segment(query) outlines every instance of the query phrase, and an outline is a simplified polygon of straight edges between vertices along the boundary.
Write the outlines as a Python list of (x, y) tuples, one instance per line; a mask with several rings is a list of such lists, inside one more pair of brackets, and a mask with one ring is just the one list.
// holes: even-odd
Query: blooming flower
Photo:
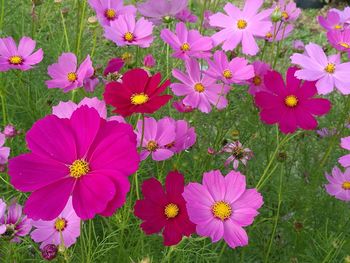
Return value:
[(350, 27), (349, 29), (345, 29), (342, 31), (336, 30), (332, 30), (328, 31), (327, 36), (328, 39), (330, 44), (336, 49), (339, 51), (348, 53), (348, 57), (350, 58)]
[(246, 189), (246, 181), (245, 176), (238, 172), (231, 171), (224, 177), (219, 170), (207, 172), (203, 174), (203, 184), (195, 183), (190, 183), (186, 186), (183, 194), (186, 204), (188, 214), (191, 221), (196, 224), (196, 233), (201, 236), (211, 237), (212, 242), (217, 242), (223, 238), (228, 245), (232, 248), (240, 246), (244, 246), (248, 244), (248, 237), (246, 232), (243, 227), (253, 224), (254, 217), (258, 215), (258, 209), (263, 205), (263, 199), (256, 189)]
[(279, 0), (277, 4), (276, 3), (275, 8), (278, 8), (281, 12), (283, 21), (288, 22), (293, 22), (297, 20), (301, 13), (301, 10), (298, 8), (297, 7), (295, 2), (293, 1), (288, 1), (286, 4), (285, 0)]
[(11, 69), (16, 69), (24, 71), (28, 70), (33, 68), (33, 66), (41, 62), (43, 58), (43, 53), (42, 48), (33, 53), (36, 45), (35, 41), (28, 37), (22, 37), (19, 43), (18, 48), (12, 36), (6, 38), (0, 38), (0, 71), (7, 71)]
[(186, 25), (182, 22), (176, 24), (176, 35), (168, 29), (162, 29), (160, 36), (164, 42), (168, 43), (172, 48), (175, 52), (171, 56), (181, 59), (186, 60), (190, 58), (207, 58), (211, 56), (210, 50), (213, 48), (212, 41), (209, 37), (205, 37), (200, 34), (199, 31), (193, 29), (191, 30), (187, 30)]
[(183, 103), (183, 99), (182, 99), (178, 101), (174, 101), (172, 104), (172, 105), (177, 111), (181, 113), (185, 113), (192, 112), (194, 109), (190, 106), (188, 106)]
[(6, 212), (6, 205), (4, 201), (0, 198), (0, 237), (3, 237), (7, 238), (13, 242), (21, 242), (19, 237), (23, 237), (29, 234), (31, 230), (32, 226), (31, 224), (31, 220), (26, 217), (28, 216), (22, 215), (22, 206), (17, 203), (16, 201), (12, 201), (9, 207), (8, 206)]
[(255, 61), (251, 64), (254, 68), (254, 72), (255, 76), (248, 81), (249, 83), (249, 93), (253, 95), (260, 91), (267, 91), (264, 81), (264, 77), (267, 73), (267, 72), (271, 70), (270, 65), (267, 64), (261, 61)]
[(180, 96), (185, 96), (183, 103), (193, 108), (197, 108), (201, 111), (205, 113), (209, 113), (212, 109), (212, 105), (219, 109), (223, 109), (227, 106), (227, 102), (226, 95), (230, 88), (222, 83), (222, 85), (216, 84), (216, 79), (213, 78), (206, 75), (202, 75), (200, 69), (199, 61), (193, 60), (186, 61), (186, 66), (187, 74), (184, 73), (177, 69), (173, 69), (172, 73), (175, 78), (183, 83), (175, 83), (171, 84), (171, 88), (175, 95)]
[(161, 81), (161, 75), (159, 72), (153, 76), (149, 77), (147, 71), (138, 68), (130, 70), (123, 75), (121, 83), (117, 82), (112, 82), (107, 84), (105, 91), (103, 95), (105, 102), (117, 108), (113, 111), (125, 117), (135, 113), (153, 113), (168, 102), (173, 97), (170, 95), (160, 95), (170, 84), (169, 79), (160, 85)]
[(242, 162), (242, 164), (246, 165), (248, 160), (253, 156), (253, 152), (248, 148), (243, 148), (242, 144), (238, 141), (234, 141), (236, 142), (226, 144), (221, 151), (222, 152), (229, 153), (231, 154), (227, 159), (225, 162), (225, 166), (228, 166), (232, 161), (233, 163), (233, 167), (236, 171), (237, 170), (239, 165), (239, 162)]
[(175, 18), (183, 22), (194, 23), (196, 23), (198, 18), (193, 14), (192, 14), (190, 10), (187, 7), (183, 9), (183, 10), (176, 14)]
[(321, 16), (318, 17), (318, 20), (321, 26), (327, 30), (334, 30), (332, 29), (338, 30), (342, 30), (344, 25), (340, 18), (339, 14), (338, 13), (333, 11), (329, 11), (327, 14), (326, 18)]
[(65, 93), (69, 91), (83, 86), (84, 80), (93, 76), (94, 70), (92, 66), (92, 62), (89, 55), (86, 58), (78, 68), (77, 63), (77, 58), (75, 54), (71, 53), (63, 53), (59, 58), (57, 63), (52, 64), (48, 68), (48, 74), (52, 79), (46, 81), (46, 85), (50, 88), (62, 88)]
[(337, 167), (334, 167), (331, 175), (326, 173), (326, 177), (329, 183), (325, 186), (327, 192), (332, 196), (333, 196), (338, 199), (344, 201), (350, 201), (350, 168), (346, 169), (344, 173)]
[(112, 21), (116, 20), (120, 15), (130, 14), (135, 16), (137, 9), (132, 5), (123, 6), (123, 0), (90, 0), (88, 1), (90, 5), (95, 11), (100, 22), (102, 26), (109, 26), (111, 22)]
[(348, 26), (350, 23), (350, 7), (348, 6), (346, 7), (342, 10), (341, 10), (334, 8), (330, 9), (329, 12), (334, 12), (338, 14), (340, 18), (340, 22), (345, 24), (345, 26)]
[(209, 60), (207, 61), (209, 65), (209, 69), (204, 73), (211, 77), (222, 81), (226, 84), (241, 84), (246, 81), (254, 77), (254, 69), (252, 65), (248, 65), (248, 61), (244, 58), (236, 57), (229, 62), (226, 55), (223, 51), (216, 51), (213, 57), (213, 61)]
[(335, 86), (342, 94), (350, 94), (350, 75), (348, 74), (350, 70), (350, 62), (345, 63), (341, 63), (340, 54), (332, 55), (328, 57), (326, 55), (320, 46), (313, 43), (309, 43), (305, 48), (307, 53), (303, 54), (299, 54), (297, 53), (292, 55), (291, 58), (292, 63), (298, 65), (303, 69), (296, 71), (295, 76), (300, 79), (311, 81), (317, 81), (316, 86), (319, 94), (327, 94), (333, 91)]
[(10, 153), (10, 148), (4, 146), (6, 138), (5, 135), (6, 134), (0, 133), (0, 165), (3, 165), (7, 163), (8, 162), (8, 158)]
[(242, 53), (249, 55), (257, 55), (259, 48), (254, 38), (255, 37), (265, 37), (272, 25), (271, 21), (267, 20), (272, 11), (273, 10), (265, 10), (259, 13), (258, 10), (263, 4), (263, 0), (247, 0), (242, 11), (231, 3), (227, 3), (224, 8), (227, 15), (220, 12), (215, 14), (210, 17), (210, 26), (221, 28), (222, 30), (212, 36), (215, 45), (223, 44), (222, 48), (225, 52), (236, 48), (238, 44), (242, 42)]
[(321, 98), (314, 98), (317, 92), (316, 90), (315, 83), (306, 81), (302, 85), (301, 81), (294, 77), (297, 68), (292, 67), (288, 69), (287, 76), (287, 85), (285, 85), (281, 74), (275, 71), (271, 71), (266, 74), (264, 80), (266, 88), (269, 92), (264, 91), (256, 93), (255, 98), (256, 105), (261, 109), (260, 116), (261, 120), (268, 124), (278, 123), (280, 130), (284, 133), (293, 133), (299, 127), (306, 130), (311, 130), (317, 128), (317, 122), (313, 115), (319, 116), (328, 113), (331, 107), (331, 104), (329, 100)]
[(145, 198), (141, 200), (137, 200), (134, 208), (134, 212), (136, 216), (143, 220), (141, 227), (147, 235), (157, 233), (162, 231), (165, 246), (170, 246), (175, 245), (180, 242), (183, 236), (190, 236), (195, 230), (195, 225), (189, 220), (184, 199), (182, 196), (184, 189), (184, 179), (183, 175), (175, 171), (173, 172), (169, 172), (165, 180), (165, 192), (160, 182), (154, 178), (149, 179), (144, 181), (142, 187), (142, 192)]
[(16, 189), (26, 192), (32, 192), (25, 204), (24, 210), (28, 216), (34, 220), (42, 219), (48, 221), (56, 218), (62, 213), (71, 195), (75, 212), (83, 220), (92, 218), (97, 214), (104, 216), (111, 216), (125, 201), (126, 195), (129, 190), (130, 185), (127, 177), (137, 170), (139, 162), (139, 158), (136, 148), (136, 137), (132, 129), (131, 125), (120, 123), (116, 121), (107, 121), (101, 118), (97, 110), (84, 105), (75, 110), (69, 118), (60, 118), (54, 115), (49, 115), (35, 123), (26, 136), (26, 141), (30, 152), (18, 156), (9, 160), (9, 173), (12, 183)]
[[(339, 158), (338, 161), (344, 168), (350, 167), (350, 153)], [(350, 136), (346, 137), (341, 139), (341, 143), (340, 145), (343, 149), (350, 150)]]
[(67, 248), (74, 244), (76, 240), (80, 235), (80, 218), (76, 214), (73, 208), (72, 202), (71, 197), (68, 201), (66, 206), (57, 218), (53, 220), (49, 221), (37, 220), (39, 221), (32, 221), (32, 225), (37, 229), (31, 232), (31, 237), (36, 243), (41, 243), (40, 248), (43, 249), (46, 245), (50, 244), (57, 245), (62, 245)]
[(115, 20), (110, 22), (110, 26), (104, 26), (104, 36), (108, 39), (112, 41), (119, 46), (127, 46), (134, 45), (139, 46), (143, 48), (149, 47), (153, 41), (153, 34), (152, 36), (153, 28), (153, 24), (146, 19), (142, 18), (136, 21), (136, 17), (133, 15), (121, 15)]

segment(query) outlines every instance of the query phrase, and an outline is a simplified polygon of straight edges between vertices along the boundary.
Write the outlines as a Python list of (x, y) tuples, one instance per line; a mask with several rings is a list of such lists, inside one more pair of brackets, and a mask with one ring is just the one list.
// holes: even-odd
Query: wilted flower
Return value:
[(230, 153), (230, 155), (225, 162), (225, 166), (227, 166), (231, 163), (233, 162), (233, 167), (236, 171), (238, 169), (239, 163), (240, 161), (244, 165), (246, 165), (248, 160), (252, 158), (253, 154), (253, 152), (248, 148), (244, 148), (240, 142), (239, 141), (235, 141), (235, 142), (226, 144), (220, 152)]
[(41, 249), (42, 257), (46, 260), (50, 261), (57, 257), (58, 248), (57, 246), (52, 244), (49, 244), (47, 245)]

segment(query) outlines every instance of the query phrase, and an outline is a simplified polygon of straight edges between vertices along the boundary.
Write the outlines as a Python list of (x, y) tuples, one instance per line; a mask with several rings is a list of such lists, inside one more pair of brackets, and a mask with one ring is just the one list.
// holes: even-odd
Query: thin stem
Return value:
[(1, 11), (0, 18), (0, 31), (4, 30), (3, 29), (4, 14), (5, 8), (5, 0), (1, 0), (1, 9), (0, 13)]
[(204, 13), (206, 9), (208, 0), (204, 0), (202, 11), (201, 10), (200, 25), (199, 31), (201, 34), (203, 29)]
[(285, 32), (287, 24), (285, 22), (282, 33), (282, 38), (280, 42), (278, 44), (276, 53), (272, 67), (274, 69), (276, 65), (278, 56), (279, 56), (280, 49), (283, 43)]
[(98, 29), (94, 28), (93, 40), (93, 44), (92, 49), (90, 53), (91, 60), (93, 57), (95, 52), (97, 41), (97, 30)]
[(60, 10), (61, 19), (64, 33), (66, 45), (67, 51), (70, 51), (70, 47), (68, 35), (65, 21), (65, 18), (64, 18), (62, 10)]
[(86, 0), (83, 0), (82, 12), (80, 18), (79, 28), (79, 32), (77, 37), (76, 50), (76, 54), (79, 59), (80, 52), (81, 38), (82, 38), (83, 28), (85, 15), (86, 5)]

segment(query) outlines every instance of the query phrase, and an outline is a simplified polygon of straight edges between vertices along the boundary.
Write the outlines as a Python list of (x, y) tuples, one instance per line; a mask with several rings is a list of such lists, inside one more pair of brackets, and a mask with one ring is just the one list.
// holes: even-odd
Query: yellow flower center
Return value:
[(68, 81), (73, 82), (77, 80), (77, 74), (75, 72), (72, 72), (68, 73), (67, 77)]
[(342, 184), (342, 188), (345, 190), (350, 190), (350, 182), (349, 181), (346, 181)]
[(170, 203), (165, 206), (164, 211), (165, 216), (169, 219), (171, 218), (175, 218), (179, 213), (179, 208), (176, 204), (172, 203)]
[(184, 43), (183, 45), (182, 43), (181, 50), (184, 51), (189, 51), (190, 50), (190, 46), (189, 43)]
[(230, 217), (232, 213), (232, 209), (230, 205), (227, 202), (223, 201), (219, 201), (215, 203), (214, 204), (211, 208), (211, 210), (213, 214), (216, 218), (221, 219), (222, 221), (226, 220)]
[(335, 71), (336, 67), (334, 63), (328, 63), (326, 67), (325, 66), (325, 71), (331, 74), (333, 74)]
[(246, 28), (247, 26), (247, 22), (245, 20), (241, 19), (237, 21), (237, 25), (238, 29), (242, 29), (241, 30)]
[(9, 59), (9, 63), (14, 64), (12, 65), (17, 65), (22, 64), (23, 60), (21, 56), (11, 56)]
[(296, 106), (297, 106), (298, 102), (298, 98), (296, 96), (292, 95), (288, 95), (285, 99), (285, 105), (292, 108)]
[(72, 165), (69, 166), (70, 172), (70, 176), (75, 178), (77, 179), (81, 177), (82, 176), (86, 175), (90, 170), (88, 162), (82, 159), (77, 159), (79, 160), (75, 160)]
[(254, 85), (259, 86), (261, 85), (262, 81), (261, 77), (259, 76), (255, 76), (253, 79), (253, 81)]
[(232, 77), (233, 76), (231, 71), (227, 69), (225, 70), (224, 70), (222, 74), (223, 74), (223, 76), (227, 79), (231, 79)]
[(150, 140), (147, 144), (146, 148), (148, 149), (146, 150), (153, 152), (157, 150), (158, 149), (158, 145), (157, 142), (156, 142), (152, 140)]
[(62, 231), (66, 228), (67, 224), (67, 221), (65, 219), (61, 218), (57, 218), (55, 222), (54, 226), (57, 231)]
[(282, 12), (282, 17), (287, 20), (289, 17), (288, 13), (285, 11)]
[(126, 41), (131, 42), (133, 41), (135, 37), (134, 37), (133, 33), (129, 32), (127, 32), (126, 34), (125, 32), (124, 38)]
[(350, 48), (350, 44), (349, 44), (345, 42), (340, 42), (339, 45), (347, 49), (349, 49)]
[(273, 36), (271, 32), (268, 32), (265, 37), (268, 39), (272, 38)]
[(136, 93), (132, 95), (130, 99), (131, 99), (131, 103), (135, 105), (141, 105), (145, 103), (149, 100), (149, 96), (147, 94), (143, 93)]
[(113, 9), (108, 9), (105, 11), (105, 15), (108, 20), (114, 20), (112, 19), (116, 18), (116, 11)]
[(338, 29), (338, 30), (343, 28), (342, 25), (341, 25), (338, 24), (334, 26), (334, 29)]
[(205, 90), (205, 88), (202, 83), (197, 83), (196, 85), (195, 83), (194, 90), (200, 93), (204, 92)]

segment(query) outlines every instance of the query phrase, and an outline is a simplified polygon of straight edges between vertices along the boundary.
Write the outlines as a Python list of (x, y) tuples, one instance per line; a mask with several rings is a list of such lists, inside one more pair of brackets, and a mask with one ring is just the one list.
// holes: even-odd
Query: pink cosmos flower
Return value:
[(5, 134), (4, 134), (0, 132), (0, 165), (4, 165), (8, 162), (8, 158), (10, 154), (10, 148), (4, 146), (6, 138)]
[(293, 43), (293, 48), (295, 51), (304, 52), (305, 48), (305, 45), (303, 41), (298, 39), (296, 40), (294, 40)]
[(172, 105), (178, 112), (182, 113), (186, 113), (194, 111), (194, 110), (195, 109), (190, 106), (188, 106), (183, 103), (183, 99), (177, 101), (174, 101), (172, 104)]
[(134, 45), (138, 46), (142, 48), (146, 48), (150, 46), (153, 41), (153, 37), (152, 32), (154, 27), (152, 23), (145, 19), (143, 17), (136, 21), (136, 16), (127, 14), (125, 15), (121, 15), (115, 20), (110, 22), (110, 26), (104, 26), (104, 36), (108, 39), (112, 41), (119, 46), (127, 46)]
[(348, 6), (346, 7), (342, 10), (341, 10), (334, 8), (330, 9), (329, 12), (334, 12), (338, 14), (340, 18), (340, 22), (345, 24), (345, 26), (348, 26), (350, 23), (350, 7)]
[(350, 27), (349, 29), (345, 29), (342, 31), (336, 30), (332, 30), (328, 31), (327, 36), (328, 39), (330, 44), (336, 49), (339, 51), (348, 53), (348, 57), (350, 58)]
[(321, 26), (327, 30), (341, 30), (345, 27), (344, 26), (343, 20), (342, 22), (340, 16), (337, 12), (331, 11), (330, 10), (327, 14), (326, 18), (321, 16), (318, 17), (318, 20)]
[(260, 193), (255, 189), (246, 189), (246, 181), (245, 176), (238, 172), (231, 171), (224, 177), (219, 170), (207, 172), (203, 174), (203, 184), (191, 183), (186, 186), (183, 195), (186, 202), (187, 211), (190, 219), (196, 226), (196, 231), (199, 236), (211, 237), (212, 242), (217, 242), (222, 239), (232, 248), (240, 246), (244, 246), (248, 244), (248, 237), (246, 232), (243, 227), (251, 225), (254, 219), (258, 214), (258, 210), (263, 204), (263, 199)]
[(311, 130), (316, 128), (318, 124), (314, 116), (319, 116), (324, 115), (329, 112), (331, 105), (329, 100), (321, 98), (314, 98), (317, 92), (315, 86), (315, 82), (310, 82), (306, 81), (303, 83), (298, 79), (294, 75), (297, 70), (295, 67), (290, 67), (287, 72), (287, 83), (285, 84), (281, 74), (275, 71), (269, 71), (265, 76), (264, 80), (266, 88), (269, 92), (263, 91), (256, 93), (255, 98), (256, 105), (261, 109), (260, 116), (261, 120), (268, 124), (278, 123), (281, 131), (286, 134), (295, 132), (298, 127), (307, 130)]
[(131, 125), (120, 123), (116, 121), (107, 121), (101, 117), (96, 109), (84, 105), (75, 110), (69, 118), (60, 118), (54, 115), (49, 115), (35, 123), (27, 133), (26, 140), (30, 152), (18, 156), (9, 160), (9, 173), (12, 183), (16, 189), (25, 192), (32, 192), (25, 204), (24, 210), (27, 215), (34, 220), (42, 219), (48, 221), (56, 218), (62, 213), (71, 195), (74, 210), (81, 219), (91, 219), (97, 214), (104, 216), (110, 216), (125, 203), (126, 195), (130, 188), (128, 177), (138, 169), (139, 157), (136, 147), (136, 138)]
[(160, 36), (162, 40), (170, 45), (174, 51), (173, 56), (180, 59), (186, 60), (190, 58), (207, 58), (211, 56), (210, 50), (213, 48), (212, 41), (209, 37), (203, 37), (198, 31), (193, 29), (191, 30), (187, 30), (186, 25), (181, 22), (176, 24), (176, 35), (168, 29), (162, 29)]
[(100, 22), (102, 26), (109, 26), (111, 22), (112, 21), (116, 20), (120, 15), (123, 15), (128, 14), (136, 16), (137, 9), (132, 5), (123, 6), (123, 0), (90, 0), (88, 1), (90, 5), (95, 11)]
[(253, 153), (249, 148), (243, 148), (242, 144), (238, 141), (235, 142), (231, 143), (229, 143), (223, 147), (223, 148), (220, 152), (230, 153), (231, 155), (226, 159), (224, 166), (228, 166), (232, 161), (234, 170), (238, 170), (239, 162), (242, 162), (243, 165), (246, 165), (248, 160), (252, 159)]
[(327, 191), (329, 195), (333, 196), (338, 199), (344, 201), (350, 201), (350, 168), (346, 169), (344, 173), (337, 167), (334, 167), (332, 171), (332, 175), (326, 173), (326, 177), (329, 183), (325, 185), (326, 191)]
[(287, 4), (285, 0), (279, 0), (277, 4), (276, 3), (275, 8), (279, 8), (282, 14), (282, 17), (283, 21), (288, 22), (293, 22), (297, 20), (301, 13), (301, 12), (300, 8), (297, 8), (297, 6), (295, 2), (293, 1), (288, 1)]
[(209, 69), (204, 73), (215, 79), (220, 80), (226, 84), (241, 84), (250, 79), (254, 77), (254, 69), (252, 65), (248, 65), (248, 61), (244, 58), (236, 57), (229, 61), (224, 51), (216, 51), (213, 57), (213, 61), (207, 60), (209, 65)]
[(156, 64), (156, 62), (152, 54), (147, 54), (144, 58), (143, 63), (144, 67), (148, 68), (149, 69), (153, 68)]
[(84, 89), (87, 91), (85, 92), (93, 93), (98, 85), (99, 84), (99, 80), (97, 76), (94, 75), (89, 78), (84, 79), (83, 83)]
[(327, 94), (333, 91), (335, 86), (342, 94), (350, 94), (350, 62), (345, 63), (341, 63), (341, 59), (340, 54), (332, 55), (328, 57), (326, 55), (320, 46), (313, 43), (311, 43), (305, 46), (306, 51), (305, 54), (299, 54), (297, 53), (292, 55), (291, 58), (292, 63), (298, 65), (303, 69), (296, 71), (295, 75), (297, 78), (309, 81), (317, 81), (316, 86), (319, 94)]
[(22, 215), (22, 206), (18, 204), (15, 200), (12, 201), (6, 212), (6, 205), (4, 201), (0, 198), (0, 237), (3, 237), (17, 243), (21, 241), (19, 238), (28, 235), (32, 228), (31, 220), (26, 217), (28, 216)]
[(181, 11), (180, 12), (176, 14), (175, 18), (183, 22), (194, 23), (196, 23), (198, 18), (193, 14), (192, 14), (190, 10), (187, 7)]
[(227, 103), (226, 95), (231, 88), (223, 84), (216, 84), (216, 79), (213, 78), (206, 75), (201, 74), (199, 62), (193, 59), (190, 60), (186, 61), (186, 66), (187, 74), (184, 73), (177, 69), (173, 69), (172, 73), (175, 78), (183, 83), (174, 83), (170, 86), (175, 95), (180, 96), (186, 96), (183, 100), (184, 104), (193, 108), (197, 108), (201, 111), (205, 113), (209, 113), (214, 105), (217, 109), (222, 109), (226, 107), (228, 102)]
[(33, 66), (41, 62), (43, 58), (43, 53), (42, 48), (33, 53), (37, 42), (28, 37), (22, 37), (19, 43), (18, 47), (12, 37), (0, 38), (0, 71), (7, 71), (11, 69), (16, 69), (26, 71), (33, 68)]
[(65, 93), (69, 91), (83, 86), (84, 80), (93, 76), (94, 70), (92, 66), (92, 62), (89, 55), (86, 58), (78, 68), (77, 62), (77, 58), (75, 54), (71, 53), (63, 53), (59, 58), (57, 63), (52, 64), (48, 68), (48, 74), (53, 79), (45, 81), (48, 88), (62, 88)]
[[(281, 27), (277, 26), (277, 29), (280, 29), (275, 31), (278, 31), (276, 33), (276, 35), (274, 31), (275, 30), (275, 26), (272, 26), (268, 33), (266, 34), (265, 39), (266, 41), (271, 42), (278, 42), (287, 38), (292, 32), (294, 28), (292, 24), (287, 24), (283, 25)], [(275, 34), (275, 36), (273, 35)]]
[(31, 237), (36, 243), (41, 243), (40, 248), (43, 249), (46, 245), (50, 244), (59, 245), (64, 245), (65, 249), (76, 243), (76, 239), (80, 236), (80, 218), (76, 214), (73, 208), (71, 197), (68, 201), (66, 206), (63, 210), (58, 217), (53, 220), (49, 221), (37, 220), (39, 221), (32, 221), (32, 225), (37, 229), (31, 232)]
[(231, 3), (227, 3), (224, 8), (227, 15), (219, 12), (210, 17), (210, 26), (221, 28), (222, 30), (212, 36), (215, 45), (223, 44), (222, 48), (225, 52), (236, 48), (238, 44), (242, 42), (242, 53), (249, 55), (257, 55), (259, 48), (254, 38), (255, 37), (265, 37), (271, 27), (272, 23), (268, 19), (272, 11), (272, 9), (261, 11), (263, 12), (258, 13), (258, 9), (262, 6), (264, 0), (246, 0), (243, 10), (241, 10)]
[(158, 121), (153, 118), (149, 117), (144, 119), (144, 135), (142, 139), (142, 120), (138, 121), (136, 130), (138, 145), (141, 146), (141, 138), (142, 140), (142, 149), (140, 155), (141, 160), (145, 160), (150, 154), (153, 160), (158, 161), (162, 161), (170, 158), (174, 155), (174, 151), (170, 150), (169, 147), (175, 140), (176, 136), (175, 127), (168, 118), (164, 118)]
[[(350, 167), (350, 153), (339, 158), (338, 161), (344, 168)], [(341, 138), (341, 143), (340, 145), (343, 149), (350, 150), (350, 136), (343, 138)]]
[(265, 62), (259, 61), (255, 61), (251, 64), (254, 68), (254, 72), (255, 76), (248, 81), (249, 83), (249, 90), (248, 90), (250, 94), (254, 95), (258, 92), (263, 91), (267, 91), (264, 81), (264, 77), (267, 73), (267, 72), (271, 70), (270, 65), (266, 64)]

